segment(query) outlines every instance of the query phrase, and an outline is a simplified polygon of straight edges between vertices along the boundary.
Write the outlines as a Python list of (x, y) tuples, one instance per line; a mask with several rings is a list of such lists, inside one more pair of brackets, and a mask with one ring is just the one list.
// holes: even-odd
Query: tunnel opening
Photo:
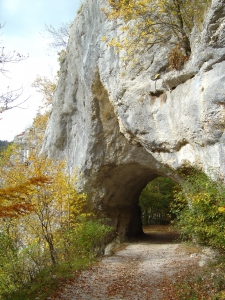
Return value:
[(178, 184), (169, 178), (167, 177), (159, 176), (151, 181), (145, 186), (140, 195), (138, 201), (140, 207), (141, 213), (142, 233), (141, 237), (147, 241), (151, 243), (171, 243), (179, 238), (179, 232), (171, 226), (171, 222), (175, 220), (176, 216), (171, 208), (172, 208), (174, 201), (174, 191), (178, 189)]
[(169, 225), (175, 216), (171, 211), (171, 204), (174, 199), (174, 190), (178, 185), (172, 180), (170, 178), (159, 176), (153, 180), (148, 183), (142, 191), (139, 197), (138, 201), (141, 211), (141, 220), (143, 226), (158, 225)]
[[(123, 241), (139, 237), (143, 235), (143, 226), (145, 226), (146, 210), (145, 212), (139, 198), (145, 193), (146, 189), (149, 190), (149, 185), (156, 185), (154, 180), (158, 178), (157, 187), (161, 192), (165, 189), (161, 181), (167, 180), (167, 185), (175, 186), (175, 179), (171, 180), (169, 178), (165, 179), (163, 172), (158, 172), (138, 163), (128, 163), (130, 164), (115, 166), (105, 166), (104, 172), (101, 173), (101, 191), (102, 195), (101, 210), (107, 219), (111, 220), (110, 225), (114, 227), (121, 241)], [(167, 212), (162, 211), (161, 215), (166, 215), (165, 221), (168, 222)], [(164, 195), (164, 191), (162, 197), (165, 202), (165, 197), (169, 198), (169, 195)], [(148, 208), (148, 213), (150, 213), (149, 207), (145, 207)], [(149, 203), (153, 202), (150, 198)], [(147, 195), (151, 198), (151, 195)], [(167, 203), (170, 199), (167, 199)]]

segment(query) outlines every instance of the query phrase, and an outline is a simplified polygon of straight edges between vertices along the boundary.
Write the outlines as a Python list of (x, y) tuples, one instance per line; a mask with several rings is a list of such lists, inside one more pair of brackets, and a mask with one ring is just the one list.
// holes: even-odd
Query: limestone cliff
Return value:
[[(225, 116), (225, 0), (213, 0), (205, 19), (202, 28), (194, 29), (191, 37), (192, 55), (181, 70), (175, 71), (168, 68), (168, 48), (155, 46), (143, 56), (134, 67), (131, 63), (125, 66), (120, 53), (116, 54), (102, 37), (107, 36), (109, 39), (123, 34), (120, 30), (116, 21), (108, 20), (100, 8), (107, 6), (107, 0), (87, 0), (84, 5), (82, 11), (76, 18), (71, 30), (67, 56), (61, 66), (59, 83), (54, 98), (53, 109), (46, 133), (43, 149), (49, 156), (57, 158), (67, 157), (69, 168), (77, 168), (79, 172), (79, 187), (87, 192), (94, 208), (112, 220), (112, 224), (117, 227), (121, 235), (137, 234), (141, 231), (140, 214), (137, 202), (138, 196), (145, 185), (158, 175), (164, 175), (176, 179), (174, 171), (185, 163), (195, 164), (207, 171), (208, 167), (220, 168), (221, 173), (225, 176), (225, 136), (224, 132)], [(158, 72), (161, 76), (156, 81), (152, 79)]]

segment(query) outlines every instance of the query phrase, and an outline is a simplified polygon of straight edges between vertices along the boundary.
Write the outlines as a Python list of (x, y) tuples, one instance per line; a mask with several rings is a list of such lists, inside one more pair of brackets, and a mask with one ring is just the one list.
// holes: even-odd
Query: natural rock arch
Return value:
[(116, 229), (121, 237), (130, 237), (139, 235), (142, 233), (141, 212), (138, 204), (138, 200), (141, 192), (148, 182), (157, 177), (153, 170), (148, 169), (147, 167), (134, 163), (129, 163), (131, 164), (110, 167), (107, 171), (101, 184), (101, 189), (103, 189), (105, 193), (101, 203), (101, 207), (105, 217), (109, 218), (112, 221), (110, 222)]
[[(153, 156), (144, 149), (139, 143), (134, 140), (129, 142), (120, 131), (118, 120), (114, 112), (114, 108), (110, 102), (108, 94), (101, 82), (98, 71), (96, 74), (95, 79), (92, 85), (92, 101), (91, 110), (85, 116), (86, 119), (91, 118), (92, 131), (86, 130), (89, 135), (89, 147), (85, 147), (83, 154), (86, 158), (83, 164), (79, 169), (79, 180), (78, 184), (82, 191), (87, 193), (89, 205), (89, 209), (94, 211), (101, 217), (109, 218), (109, 224), (115, 228), (121, 238), (139, 235), (142, 231), (140, 211), (138, 204), (138, 199), (141, 192), (148, 182), (160, 175), (170, 176), (178, 180), (178, 176), (173, 172), (155, 160)], [(63, 124), (62, 116), (63, 112), (61, 110), (59, 116), (60, 120), (60, 137), (55, 140), (64, 140), (65, 154), (68, 154), (68, 148), (76, 149), (80, 146), (79, 135), (77, 139), (73, 139), (74, 144), (67, 145), (65, 141), (71, 141), (71, 132), (65, 129), (73, 127), (72, 123), (76, 118), (76, 112), (72, 119), (67, 115)], [(69, 159), (74, 158), (70, 163), (76, 167), (77, 161), (73, 150)], [(54, 152), (50, 152), (53, 144), (46, 148), (51, 156), (54, 156)], [(79, 156), (81, 153), (83, 149), (78, 149)], [(79, 114), (77, 117), (82, 118)], [(63, 134), (61, 129), (64, 128)]]
[[(66, 157), (68, 164), (68, 169), (78, 169), (78, 186), (80, 190), (87, 192), (90, 206), (100, 214), (110, 217), (113, 224), (122, 236), (140, 233), (140, 219), (138, 215), (137, 202), (138, 195), (146, 184), (157, 176), (166, 176), (178, 182), (179, 180), (175, 170), (186, 164), (198, 165), (206, 172), (208, 167), (220, 168), (221, 174), (225, 177), (225, 134), (224, 130), (225, 100), (224, 92), (225, 88), (224, 72), (225, 64), (225, 32), (224, 28), (225, 10), (224, 0), (213, 0), (204, 22), (202, 31), (196, 29), (191, 36), (192, 56), (180, 71), (168, 69), (168, 49), (158, 46), (152, 47), (151, 51), (142, 53), (138, 65), (127, 64), (125, 68), (122, 56), (109, 47), (102, 37), (106, 36), (112, 38), (118, 35), (123, 39), (123, 33), (119, 30), (117, 22), (107, 19), (101, 9), (108, 4), (107, 0), (86, 0), (80, 13), (71, 28), (69, 44), (67, 50), (67, 56), (61, 65), (59, 82), (53, 99), (53, 109), (46, 132), (43, 150), (47, 155), (57, 159)], [(159, 72), (161, 78), (156, 81), (151, 79)]]

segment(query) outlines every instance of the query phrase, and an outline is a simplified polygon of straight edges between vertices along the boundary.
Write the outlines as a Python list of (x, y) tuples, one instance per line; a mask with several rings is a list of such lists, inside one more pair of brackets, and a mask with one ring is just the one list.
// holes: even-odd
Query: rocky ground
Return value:
[(69, 282), (59, 289), (56, 295), (47, 299), (62, 300), (60, 299), (70, 300), (82, 300), (80, 299), (95, 300), (100, 299), (104, 300), (108, 299), (113, 300), (139, 300), (175, 300), (173, 288), (173, 283), (188, 270), (196, 271), (203, 262), (206, 257), (200, 250), (194, 247), (186, 247), (182, 245), (177, 241), (178, 235), (174, 232), (169, 232), (167, 227), (163, 226), (153, 226), (144, 228), (146, 235), (142, 238), (122, 245), (113, 255), (104, 257), (100, 262), (88, 270), (84, 271), (74, 280)]

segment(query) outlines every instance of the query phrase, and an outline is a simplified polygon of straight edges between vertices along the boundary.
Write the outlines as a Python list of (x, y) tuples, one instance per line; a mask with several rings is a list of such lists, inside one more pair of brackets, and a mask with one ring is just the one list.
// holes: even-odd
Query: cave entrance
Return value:
[[(149, 218), (150, 209), (151, 205), (149, 206), (140, 205), (141, 203), (140, 197), (142, 197), (152, 184), (157, 186), (157, 189), (163, 193), (162, 201), (169, 202), (165, 197), (170, 197), (167, 192), (164, 196), (164, 185), (175, 185), (175, 177), (173, 181), (167, 178), (172, 177), (172, 173), (170, 172), (169, 176), (162, 177), (166, 172), (160, 174), (142, 164), (142, 165), (135, 163), (130, 163), (130, 164), (115, 166), (105, 166), (104, 172), (104, 176), (101, 177), (101, 191), (103, 195), (103, 199), (101, 207), (101, 212), (112, 222), (109, 224), (115, 228), (121, 240), (137, 237), (143, 234), (143, 222), (146, 218), (150, 222), (153, 218)], [(151, 203), (150, 194), (146, 203)], [(161, 178), (155, 182), (156, 178)], [(164, 219), (167, 220), (168, 216)], [(146, 217), (147, 213), (149, 217)]]

